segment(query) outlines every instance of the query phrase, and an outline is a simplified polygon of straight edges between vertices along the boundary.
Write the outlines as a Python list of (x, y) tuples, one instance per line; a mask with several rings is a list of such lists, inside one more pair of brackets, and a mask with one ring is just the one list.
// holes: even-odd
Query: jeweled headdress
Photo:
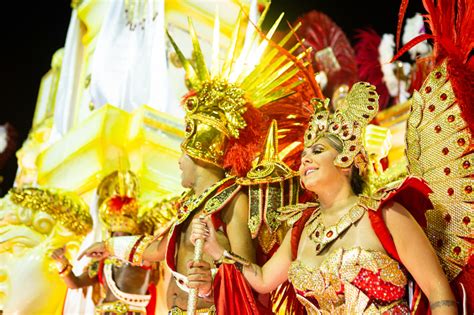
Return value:
[(140, 232), (137, 216), (138, 216), (139, 204), (137, 199), (138, 195), (138, 179), (136, 175), (130, 171), (115, 171), (103, 179), (99, 185), (97, 190), (99, 196), (99, 200), (103, 200), (100, 205), (99, 210), (99, 217), (108, 232), (124, 232), (132, 234), (136, 234)]
[(304, 141), (305, 147), (310, 147), (318, 140), (327, 135), (331, 135), (337, 137), (341, 142), (343, 146), (343, 150), (336, 158), (334, 164), (340, 167), (349, 167), (359, 153), (366, 154), (363, 146), (365, 129), (378, 112), (378, 95), (375, 91), (375, 87), (366, 82), (357, 82), (351, 89), (339, 108), (333, 114), (327, 109), (328, 101), (322, 101), (314, 98), (313, 103), (315, 107), (315, 111), (311, 118), (311, 120), (304, 137)]
[[(284, 84), (300, 70), (295, 66), (303, 56), (294, 57), (290, 54), (300, 45), (296, 45), (288, 52), (280, 46), (285, 44), (294, 32), (292, 31), (277, 44), (270, 40), (283, 16), (278, 19), (266, 35), (258, 29), (265, 15), (265, 10), (256, 26), (249, 24), (245, 38), (239, 35), (242, 27), (239, 18), (232, 36), (228, 51), (225, 58), (219, 58), (219, 20), (216, 16), (214, 27), (212, 62), (210, 71), (206, 66), (199, 42), (191, 21), (189, 21), (189, 30), (193, 45), (193, 63), (186, 58), (168, 33), (170, 40), (186, 72), (186, 82), (190, 92), (182, 98), (186, 114), (186, 137), (181, 146), (184, 151), (192, 157), (215, 165), (222, 168), (228, 168), (242, 175), (250, 168), (250, 162), (258, 142), (263, 135), (258, 120), (261, 116), (257, 109), (264, 105), (292, 94), (292, 89), (301, 82), (296, 80), (291, 84)], [(239, 163), (247, 164), (243, 167)]]

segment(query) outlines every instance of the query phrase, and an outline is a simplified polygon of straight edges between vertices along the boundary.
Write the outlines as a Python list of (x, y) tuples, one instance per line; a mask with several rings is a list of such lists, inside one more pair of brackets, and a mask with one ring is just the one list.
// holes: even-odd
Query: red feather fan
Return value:
[(372, 29), (365, 30), (361, 30), (356, 34), (356, 38), (358, 41), (354, 48), (356, 52), (356, 60), (358, 68), (360, 80), (368, 82), (374, 85), (379, 95), (379, 105), (381, 111), (388, 106), (390, 98), (389, 92), (386, 85), (383, 80), (383, 74), (379, 58), (380, 60), (379, 48), (381, 41), (381, 37)]
[(325, 95), (331, 97), (335, 89), (342, 84), (346, 84), (350, 86), (358, 80), (357, 67), (354, 52), (347, 37), (338, 25), (322, 12), (315, 11), (311, 11), (296, 20), (294, 24), (302, 23), (296, 34), (300, 37), (304, 39), (304, 45), (313, 49), (311, 53), (313, 63), (313, 67), (319, 71), (324, 69), (316, 63), (314, 57), (317, 52), (330, 46), (340, 66), (340, 69), (326, 73), (328, 77), (328, 84), (325, 89)]
[[(433, 55), (435, 64), (439, 64), (442, 61), (447, 58), (448, 62), (448, 74), (459, 104), (461, 108), (463, 117), (467, 122), (472, 134), (474, 134), (474, 111), (471, 104), (474, 97), (474, 58), (472, 58), (474, 50), (474, 1), (470, 0), (423, 0), (423, 4), (428, 12), (426, 16), (426, 20), (429, 25), (432, 34), (423, 34), (413, 39), (402, 48), (400, 50), (394, 58), (395, 61), (398, 58), (411, 47), (424, 40), (429, 39), (433, 39), (434, 46)], [(403, 22), (403, 9), (401, 7), (399, 23)]]

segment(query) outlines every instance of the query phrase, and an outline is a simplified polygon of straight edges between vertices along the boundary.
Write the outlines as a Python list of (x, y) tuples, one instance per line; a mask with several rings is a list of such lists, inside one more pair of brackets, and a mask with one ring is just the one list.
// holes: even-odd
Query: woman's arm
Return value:
[(457, 314), (457, 308), (455, 300), (446, 277), (440, 265), (436, 254), (424, 232), (408, 211), (401, 205), (397, 203), (392, 203), (383, 209), (383, 215), (387, 226), (392, 236), (398, 253), (402, 262), (419, 285), (424, 294), (428, 297), (432, 314)]
[[(260, 293), (267, 293), (273, 290), (288, 278), (288, 272), (291, 261), (291, 229), (285, 237), (282, 243), (277, 251), (266, 264), (262, 267), (252, 263), (249, 263), (243, 266), (242, 272), (244, 276), (253, 288)], [(222, 258), (225, 249), (219, 244), (216, 238), (216, 233), (209, 218), (202, 219), (197, 218), (193, 220), (193, 229), (191, 237), (191, 241), (194, 243), (196, 239), (200, 238), (205, 239), (204, 251), (210, 255), (216, 261)]]

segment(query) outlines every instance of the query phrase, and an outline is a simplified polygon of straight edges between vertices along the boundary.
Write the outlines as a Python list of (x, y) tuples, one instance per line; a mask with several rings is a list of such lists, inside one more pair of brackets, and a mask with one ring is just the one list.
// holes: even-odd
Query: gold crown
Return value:
[(132, 171), (115, 171), (105, 177), (99, 185), (97, 191), (98, 191), (100, 207), (99, 208), (99, 217), (107, 230), (111, 232), (124, 232), (137, 235), (140, 231), (137, 219), (139, 207), (139, 204), (137, 199), (138, 195), (139, 185), (137, 176)]
[[(193, 64), (187, 59), (169, 34), (168, 36), (186, 73), (186, 82), (190, 92), (183, 99), (185, 111), (186, 131), (186, 137), (181, 146), (184, 151), (192, 157), (221, 167), (229, 139), (233, 138), (238, 139), (241, 130), (247, 126), (244, 114), (250, 105), (257, 108), (276, 100), (287, 96), (292, 93), (294, 87), (303, 82), (297, 80), (292, 84), (282, 86), (299, 71), (295, 64), (304, 57), (305, 52), (296, 57), (290, 56), (290, 52), (294, 51), (300, 44), (295, 45), (288, 53), (282, 47), (296, 30), (292, 30), (289, 34), (276, 45), (269, 41), (283, 17), (283, 13), (265, 36), (259, 29), (268, 8), (268, 6), (255, 26), (249, 21), (247, 27), (243, 27), (239, 16), (234, 30), (226, 57), (220, 59), (219, 52), (219, 19), (217, 15), (215, 20), (212, 53), (212, 65), (208, 71), (191, 19), (189, 22), (189, 32), (192, 38), (193, 50)], [(242, 29), (247, 32), (244, 37)]]
[(309, 125), (305, 133), (304, 140), (305, 147), (310, 147), (318, 140), (327, 135), (332, 135), (338, 138), (343, 145), (343, 150), (336, 158), (334, 164), (340, 167), (349, 167), (354, 161), (354, 159), (359, 153), (366, 154), (363, 145), (365, 129), (378, 112), (378, 95), (375, 90), (375, 87), (368, 83), (362, 82), (355, 83), (338, 109), (333, 114), (328, 110), (329, 98), (325, 102), (315, 98), (312, 102), (315, 107), (315, 111), (311, 118)]

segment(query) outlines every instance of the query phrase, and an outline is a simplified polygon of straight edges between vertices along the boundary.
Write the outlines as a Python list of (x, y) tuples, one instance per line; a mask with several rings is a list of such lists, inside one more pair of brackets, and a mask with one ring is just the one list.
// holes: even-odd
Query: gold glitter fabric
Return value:
[(85, 202), (78, 196), (71, 192), (66, 192), (56, 189), (24, 188), (13, 188), (9, 191), (9, 195), (12, 202), (22, 207), (31, 209), (33, 211), (40, 211), (46, 213), (55, 219), (59, 223), (71, 231), (80, 236), (84, 236), (91, 231), (93, 223), (92, 219), (89, 213), (89, 208)]
[(461, 111), (449, 80), (448, 79), (446, 61), (430, 73), (420, 90), (413, 93), (412, 110), (408, 120), (406, 137), (408, 165), (409, 173), (423, 178), (434, 192), (429, 196), (434, 208), (426, 212), (427, 226), (425, 231), (438, 254), (442, 265), (449, 279), (456, 277), (468, 261), (469, 257), (472, 253), (472, 244), (465, 239), (473, 238), (473, 211), (472, 204), (474, 200), (472, 191), (474, 186), (473, 172), (474, 168), (474, 160), (472, 138), (465, 122), (461, 115)]
[(332, 115), (328, 108), (329, 98), (324, 102), (317, 99), (312, 100), (316, 110), (312, 116), (304, 137), (304, 143), (305, 147), (310, 147), (318, 140), (327, 135), (332, 135), (338, 138), (343, 144), (343, 150), (336, 158), (334, 164), (340, 167), (350, 167), (359, 153), (365, 153), (363, 145), (363, 140), (365, 129), (369, 122), (376, 116), (378, 109), (378, 95), (375, 90), (375, 87), (366, 82), (357, 82), (351, 89), (339, 108)]
[(297, 292), (297, 297), (305, 307), (309, 314), (396, 314), (404, 310), (409, 311), (402, 299), (405, 293), (404, 288), (407, 283), (406, 275), (397, 262), (385, 254), (379, 251), (369, 251), (357, 247), (350, 249), (338, 249), (329, 254), (318, 268), (310, 268), (297, 259), (292, 263), (289, 270), (289, 279)]

